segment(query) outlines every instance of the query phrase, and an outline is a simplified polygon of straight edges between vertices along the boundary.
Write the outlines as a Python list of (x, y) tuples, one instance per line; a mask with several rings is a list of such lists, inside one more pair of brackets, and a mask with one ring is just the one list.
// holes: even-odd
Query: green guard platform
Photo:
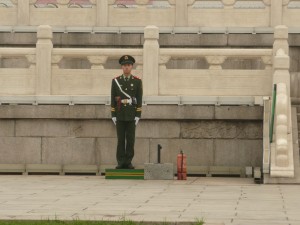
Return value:
[(144, 169), (106, 169), (105, 172), (105, 179), (139, 179), (143, 180), (144, 178)]

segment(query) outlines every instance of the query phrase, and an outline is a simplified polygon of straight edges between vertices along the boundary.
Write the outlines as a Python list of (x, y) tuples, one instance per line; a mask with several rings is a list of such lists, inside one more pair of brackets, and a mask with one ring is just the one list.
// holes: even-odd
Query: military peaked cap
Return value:
[(127, 64), (134, 64), (135, 62), (135, 61), (134, 57), (133, 57), (129, 55), (124, 55), (119, 59), (119, 63), (122, 65)]

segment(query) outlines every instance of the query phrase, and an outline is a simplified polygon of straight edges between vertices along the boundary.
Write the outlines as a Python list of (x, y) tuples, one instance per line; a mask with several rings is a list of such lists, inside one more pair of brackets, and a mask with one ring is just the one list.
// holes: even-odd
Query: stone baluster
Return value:
[(12, 0), (12, 3), (16, 5), (17, 9), (17, 25), (30, 25), (30, 4), (33, 4), (37, 1), (35, 0)]
[(206, 60), (210, 66), (209, 67), (210, 70), (220, 70), (222, 69), (222, 65), (226, 59), (226, 57), (224, 56), (205, 56)]
[(135, 58), (136, 70), (143, 70), (143, 60), (142, 56), (138, 55), (140, 56), (132, 56)]
[(188, 26), (188, 7), (194, 4), (195, 0), (168, 0), (169, 4), (175, 7), (175, 22), (174, 26)]
[(283, 5), (283, 1), (285, 0), (269, 0), (271, 4), (271, 23), (271, 27), (274, 27), (282, 24), (282, 17)]
[(261, 58), (263, 62), (265, 65), (265, 69), (268, 70), (272, 70), (272, 62), (273, 64), (272, 56), (262, 56)]
[(52, 40), (52, 28), (48, 25), (41, 25), (38, 27), (37, 34), (37, 38), (38, 40), (36, 46), (36, 95), (51, 95), (51, 61), (53, 45)]
[(159, 59), (159, 45), (158, 41), (159, 37), (159, 31), (158, 27), (150, 25), (150, 26), (145, 27), (144, 32), (144, 37), (143, 60), (143, 68), (144, 92), (146, 96), (156, 96), (159, 94), (158, 85), (159, 79), (158, 81), (158, 77), (159, 69), (158, 71)]
[(34, 55), (27, 55), (24, 57), (26, 57), (30, 65), (29, 68), (31, 69), (35, 67), (36, 63), (36, 56)]
[(105, 27), (109, 26), (109, 21), (108, 23), (109, 17), (109, 5), (111, 5), (115, 3), (115, 0), (90, 0), (91, 3), (95, 5), (96, 5), (96, 13), (97, 17), (96, 26)]
[(159, 69), (166, 69), (166, 64), (168, 63), (171, 58), (171, 56), (161, 55), (159, 59)]
[(91, 69), (104, 69), (103, 63), (104, 64), (105, 64), (108, 58), (108, 56), (88, 56), (87, 58), (91, 64), (92, 64)]
[(58, 63), (62, 60), (63, 56), (59, 55), (52, 55), (51, 61), (52, 65), (52, 68), (58, 69), (59, 67)]

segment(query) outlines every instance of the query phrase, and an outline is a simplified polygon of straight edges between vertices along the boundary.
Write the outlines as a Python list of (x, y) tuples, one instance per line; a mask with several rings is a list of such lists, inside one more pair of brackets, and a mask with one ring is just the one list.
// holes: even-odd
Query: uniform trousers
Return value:
[(126, 166), (130, 165), (132, 160), (134, 156), (135, 133), (136, 126), (134, 121), (121, 121), (117, 120), (116, 124), (117, 132), (118, 143), (117, 144), (117, 152), (116, 156), (118, 164), (119, 165)]

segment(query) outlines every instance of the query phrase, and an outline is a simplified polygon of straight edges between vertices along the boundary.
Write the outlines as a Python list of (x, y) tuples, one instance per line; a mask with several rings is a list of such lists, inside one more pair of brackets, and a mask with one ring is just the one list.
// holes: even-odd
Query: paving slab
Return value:
[(101, 176), (67, 176), (17, 175), (15, 176), (0, 176), (0, 220), (39, 220), (43, 219), (78, 220), (120, 220), (124, 219), (149, 222), (176, 222), (180, 223), (193, 222), (203, 218), (207, 225), (248, 225), (300, 225), (299, 207), (300, 195), (300, 185), (265, 185), (255, 184), (252, 178), (189, 177), (185, 181), (171, 180), (108, 180)]

